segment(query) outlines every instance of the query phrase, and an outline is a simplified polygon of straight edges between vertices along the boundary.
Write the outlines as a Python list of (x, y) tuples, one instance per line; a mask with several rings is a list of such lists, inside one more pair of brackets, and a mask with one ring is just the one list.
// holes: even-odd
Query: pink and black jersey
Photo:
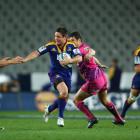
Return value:
[(95, 95), (97, 92), (101, 92), (102, 90), (106, 90), (107, 88), (107, 80), (104, 72), (103, 69), (100, 68), (96, 63), (94, 57), (93, 57), (89, 60), (88, 61), (84, 59), (84, 58), (89, 52), (90, 46), (86, 45), (88, 44), (82, 43), (80, 47), (79, 48), (81, 54), (83, 58), (83, 61), (78, 64), (80, 72), (86, 81), (85, 84), (83, 84), (81, 88), (84, 92), (91, 93)]
[(79, 48), (81, 54), (83, 59), (82, 62), (81, 62), (78, 64), (79, 68), (80, 71), (83, 76), (84, 76), (85, 80), (96, 79), (103, 73), (103, 70), (99, 68), (99, 67), (96, 63), (94, 57), (93, 57), (88, 61), (87, 61), (83, 58), (89, 53), (89, 49), (91, 48), (90, 46), (84, 43), (83, 42)]

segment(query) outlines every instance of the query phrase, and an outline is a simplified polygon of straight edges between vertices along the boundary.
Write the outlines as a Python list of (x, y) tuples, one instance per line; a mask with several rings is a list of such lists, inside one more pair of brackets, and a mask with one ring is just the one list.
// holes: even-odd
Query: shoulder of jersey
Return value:
[(56, 45), (55, 41), (51, 41), (46, 44), (45, 43), (46, 48), (47, 46)]
[(75, 44), (74, 43), (74, 42), (68, 40), (67, 43), (68, 44), (72, 45), (77, 48)]

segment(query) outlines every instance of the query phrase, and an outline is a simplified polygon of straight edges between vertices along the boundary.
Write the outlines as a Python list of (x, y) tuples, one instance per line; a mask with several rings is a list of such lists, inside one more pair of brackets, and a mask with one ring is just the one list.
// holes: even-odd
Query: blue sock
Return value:
[(63, 118), (65, 116), (63, 116), (66, 104), (66, 100), (61, 98), (59, 98), (58, 101), (58, 109), (59, 113), (58, 117)]
[(57, 108), (58, 108), (58, 100), (60, 99), (56, 99), (53, 104), (49, 106), (48, 111), (51, 112)]

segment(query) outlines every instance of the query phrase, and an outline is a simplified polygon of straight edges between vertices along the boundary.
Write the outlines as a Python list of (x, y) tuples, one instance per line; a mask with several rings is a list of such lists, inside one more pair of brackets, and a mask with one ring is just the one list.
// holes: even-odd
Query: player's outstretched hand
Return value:
[(23, 63), (23, 58), (19, 56), (16, 56), (16, 57), (9, 60), (9, 62), (10, 60), (12, 64), (18, 64)]

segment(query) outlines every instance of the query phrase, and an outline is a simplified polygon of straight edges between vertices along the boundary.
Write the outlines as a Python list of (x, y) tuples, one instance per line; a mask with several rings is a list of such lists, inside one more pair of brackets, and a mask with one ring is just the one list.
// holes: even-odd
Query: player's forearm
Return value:
[(10, 63), (7, 59), (7, 61), (0, 60), (0, 68), (4, 67), (8, 65), (10, 65)]
[(78, 55), (76, 57), (72, 58), (70, 63), (74, 63), (72, 64), (78, 63), (82, 61), (82, 56)]
[(27, 62), (32, 60), (38, 57), (39, 56), (39, 52), (38, 51), (34, 51), (32, 52), (27, 56), (25, 57), (23, 62)]
[(94, 50), (90, 48), (88, 52), (85, 56), (85, 60), (89, 61), (94, 55), (95, 57), (95, 53), (96, 53)]

